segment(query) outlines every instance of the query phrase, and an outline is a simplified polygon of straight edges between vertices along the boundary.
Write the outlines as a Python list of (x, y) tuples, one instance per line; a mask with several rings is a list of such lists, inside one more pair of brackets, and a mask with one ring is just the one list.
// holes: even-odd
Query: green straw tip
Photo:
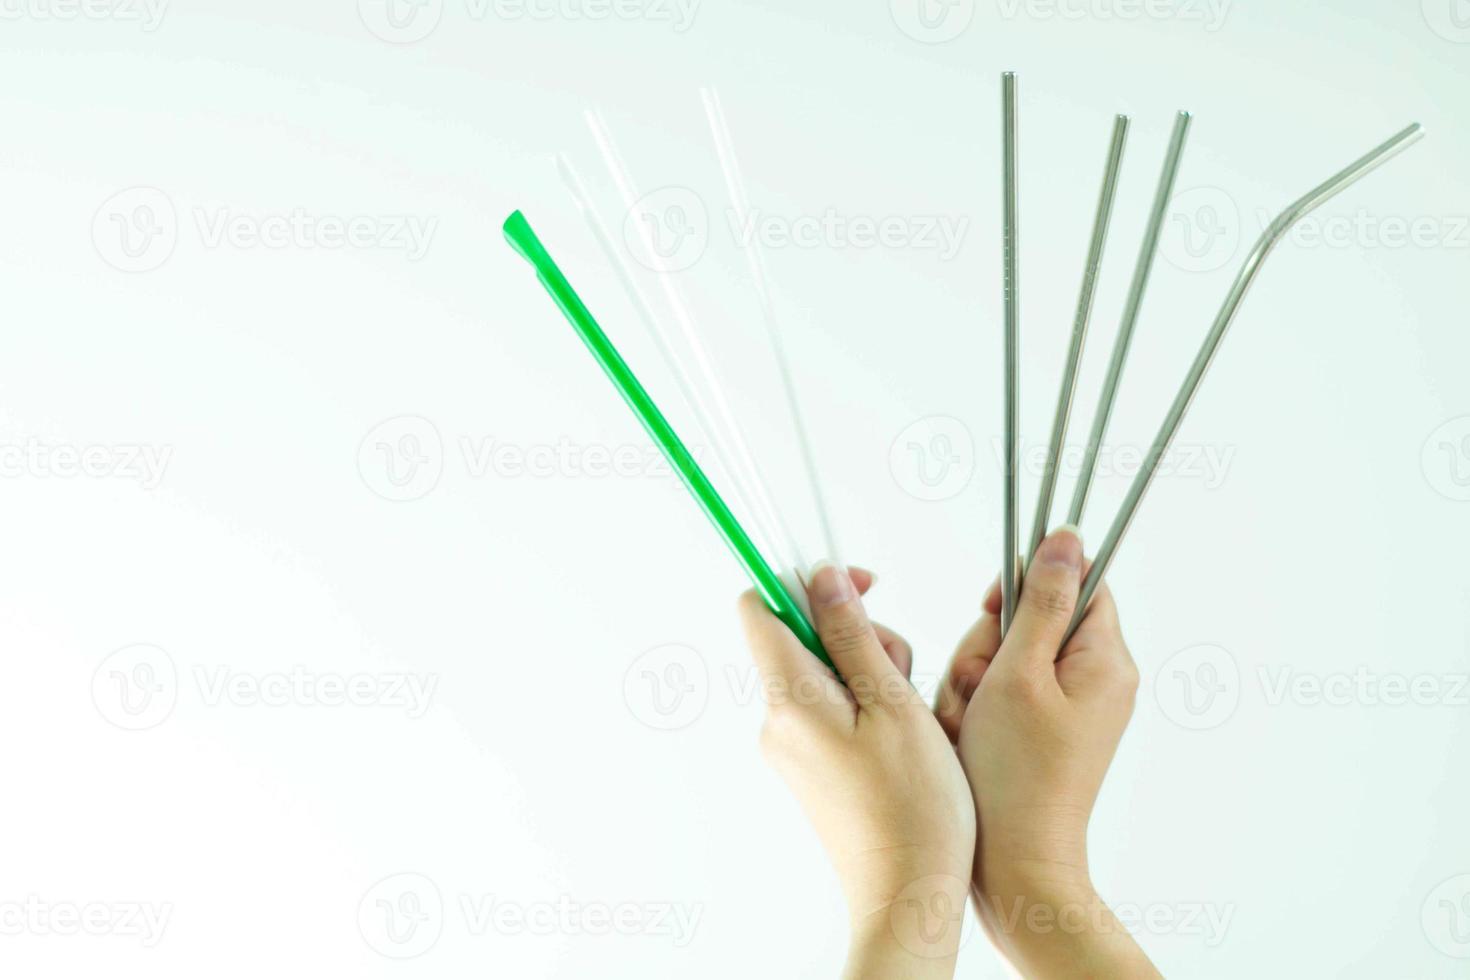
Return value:
[(526, 218), (520, 210), (516, 210), (507, 217), (503, 224), (503, 232), (507, 241), (517, 252), (534, 265), (539, 265), (541, 260), (547, 257), (545, 250)]

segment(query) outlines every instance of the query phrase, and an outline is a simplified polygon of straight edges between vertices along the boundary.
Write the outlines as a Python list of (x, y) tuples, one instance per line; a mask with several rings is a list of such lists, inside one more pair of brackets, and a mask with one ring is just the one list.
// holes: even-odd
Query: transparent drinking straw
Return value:
[[(754, 504), (763, 521), (777, 532), (773, 545), (778, 562), (783, 568), (788, 569), (803, 583), (807, 580), (808, 568), (797, 543), (776, 507), (751, 453), (743, 431), (730, 407), (724, 386), (689, 312), (689, 305), (674, 276), (664, 273), (656, 277), (686, 346), (693, 356), (699, 382), (698, 388), (706, 393), (715, 410), (711, 414), (716, 424), (711, 439), (726, 439), (734, 460), (744, 471)], [(635, 213), (641, 197), (601, 115), (594, 110), (586, 110), (585, 118), (628, 212)], [(646, 222), (634, 221), (641, 243), (647, 251), (650, 267), (658, 268), (656, 243)]]
[[(801, 408), (770, 289), (764, 253), (757, 236), (753, 236), (743, 250), (760, 305), (767, 336), (777, 368), (808, 484), (820, 525), (827, 559), (835, 563), (841, 562), (809, 435)], [(717, 92), (710, 88), (701, 88), (700, 93), (734, 212), (743, 224), (751, 213), (746, 186)]]

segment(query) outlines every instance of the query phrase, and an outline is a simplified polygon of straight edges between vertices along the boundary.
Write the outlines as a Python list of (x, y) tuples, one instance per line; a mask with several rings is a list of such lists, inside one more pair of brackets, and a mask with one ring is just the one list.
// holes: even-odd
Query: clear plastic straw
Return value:
[[(841, 562), (811, 443), (784, 345), (781, 325), (777, 317), (770, 289), (764, 254), (758, 240), (753, 238), (743, 250), (760, 304), (768, 340), (775, 360), (810, 491), (820, 524), (827, 559), (837, 564)], [(748, 195), (726, 119), (717, 92), (710, 88), (702, 88), (700, 92), (733, 209), (743, 224), (750, 214)]]
[[(776, 507), (751, 453), (743, 431), (735, 417), (713, 360), (700, 337), (682, 290), (671, 274), (660, 273), (656, 277), (686, 346), (694, 360), (698, 383), (690, 386), (709, 400), (711, 425), (705, 427), (712, 441), (724, 440), (731, 453), (731, 460), (749, 490), (750, 502), (760, 523), (774, 530), (773, 545), (778, 564), (795, 576), (799, 585), (806, 582), (808, 566), (794, 537)], [(637, 208), (640, 195), (604, 121), (596, 110), (586, 110), (585, 117), (604, 162), (618, 188), (625, 207), (631, 213)], [(645, 222), (635, 221), (641, 242), (648, 253), (650, 268), (658, 268), (656, 244)], [(805, 601), (805, 587), (794, 589), (799, 601)]]

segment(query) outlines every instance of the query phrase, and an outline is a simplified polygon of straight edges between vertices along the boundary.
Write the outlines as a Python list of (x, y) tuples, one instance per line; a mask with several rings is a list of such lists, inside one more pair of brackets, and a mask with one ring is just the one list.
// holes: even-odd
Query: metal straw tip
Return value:
[(1188, 120), (1193, 118), (1193, 114), (1187, 110), (1179, 110), (1177, 115), (1180, 120)]

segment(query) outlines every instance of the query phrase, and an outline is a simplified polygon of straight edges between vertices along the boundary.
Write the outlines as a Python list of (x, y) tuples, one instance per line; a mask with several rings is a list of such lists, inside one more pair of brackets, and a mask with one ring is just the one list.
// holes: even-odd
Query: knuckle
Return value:
[(867, 623), (859, 619), (845, 618), (829, 625), (823, 638), (824, 645), (844, 651), (859, 648), (867, 643), (871, 630)]
[(1035, 672), (1024, 669), (1006, 670), (1001, 678), (1000, 690), (1007, 700), (1028, 704), (1039, 701), (1042, 690), (1041, 679)]
[(1048, 620), (1057, 620), (1071, 615), (1074, 600), (1070, 592), (1065, 589), (1054, 585), (1039, 584), (1034, 587), (1028, 587), (1023, 590), (1023, 601), (1038, 614)]

